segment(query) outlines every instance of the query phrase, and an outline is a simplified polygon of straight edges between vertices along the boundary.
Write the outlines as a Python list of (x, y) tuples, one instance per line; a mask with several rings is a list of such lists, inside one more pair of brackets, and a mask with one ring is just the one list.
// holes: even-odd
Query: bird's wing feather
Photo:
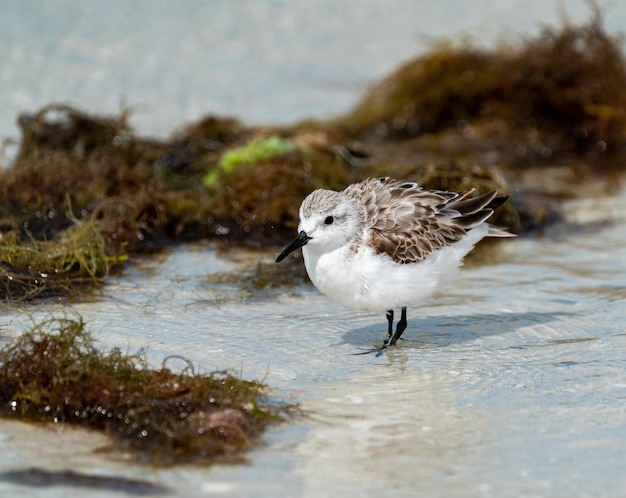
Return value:
[(398, 263), (402, 264), (419, 262), (435, 251), (458, 241), (466, 235), (467, 231), (485, 221), (493, 212), (491, 204), (499, 204), (503, 202), (502, 197), (493, 192), (479, 196), (467, 198), (474, 191), (471, 189), (457, 193), (425, 190), (415, 183), (403, 182), (386, 178), (366, 180), (348, 187), (343, 193), (358, 200), (364, 208), (363, 219), (367, 220), (365, 228), (365, 238), (376, 253), (385, 253)]

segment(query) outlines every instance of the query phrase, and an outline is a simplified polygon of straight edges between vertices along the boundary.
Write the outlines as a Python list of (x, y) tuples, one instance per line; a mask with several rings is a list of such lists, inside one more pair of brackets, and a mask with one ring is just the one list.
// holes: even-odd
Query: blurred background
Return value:
[[(537, 33), (544, 26), (583, 22), (592, 16), (593, 6), (586, 0), (549, 1), (541, 0), (438, 0), (364, 0), (357, 2), (326, 0), (292, 2), (284, 0), (201, 1), (138, 0), (134, 1), (57, 0), (53, 2), (25, 0), (3, 3), (0, 18), (0, 139), (19, 137), (16, 119), (20, 112), (33, 112), (51, 102), (69, 103), (91, 113), (117, 114), (124, 105), (133, 108), (131, 123), (139, 134), (163, 137), (207, 113), (240, 117), (246, 124), (287, 124), (306, 118), (329, 117), (347, 111), (371, 84), (389, 73), (401, 63), (425, 50), (442, 37), (491, 47), (503, 40), (514, 41)], [(626, 24), (626, 3), (615, 0), (598, 1), (608, 33), (618, 33)]]

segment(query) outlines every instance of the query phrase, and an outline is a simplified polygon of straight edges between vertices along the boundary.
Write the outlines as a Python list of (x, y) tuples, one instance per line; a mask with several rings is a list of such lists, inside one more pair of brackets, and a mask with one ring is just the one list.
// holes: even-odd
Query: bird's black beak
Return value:
[(311, 239), (306, 233), (305, 231), (300, 231), (297, 236), (295, 240), (290, 243), (280, 254), (276, 259), (276, 263), (278, 263), (285, 259), (288, 255), (297, 249), (307, 244)]

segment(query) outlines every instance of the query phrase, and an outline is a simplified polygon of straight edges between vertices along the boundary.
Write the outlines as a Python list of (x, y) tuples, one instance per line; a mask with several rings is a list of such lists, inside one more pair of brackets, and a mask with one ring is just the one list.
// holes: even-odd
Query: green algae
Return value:
[(190, 363), (185, 361), (186, 368), (179, 372), (171, 371), (166, 360), (160, 369), (150, 369), (142, 353), (127, 354), (117, 348), (104, 352), (95, 347), (93, 337), (86, 329), (81, 318), (51, 318), (35, 325), (32, 329), (0, 350), (0, 416), (39, 422), (71, 424), (105, 432), (112, 440), (112, 449), (128, 451), (139, 461), (159, 465), (188, 462), (201, 463), (238, 459), (244, 451), (254, 446), (267, 426), (284, 420), (296, 408), (292, 405), (269, 403), (265, 387), (261, 382), (243, 380), (227, 372), (196, 373)]
[(276, 135), (273, 135), (267, 138), (261, 138), (252, 140), (245, 145), (225, 152), (221, 157), (218, 165), (227, 173), (231, 172), (241, 165), (248, 164), (252, 164), (258, 162), (291, 152), (295, 149), (293, 143)]
[(244, 145), (233, 149), (227, 150), (221, 157), (218, 163), (219, 169), (212, 169), (203, 177), (203, 184), (209, 188), (218, 188), (220, 170), (227, 174), (233, 172), (241, 166), (257, 163), (295, 151), (295, 147), (292, 142), (277, 135), (271, 135), (270, 137), (253, 139)]

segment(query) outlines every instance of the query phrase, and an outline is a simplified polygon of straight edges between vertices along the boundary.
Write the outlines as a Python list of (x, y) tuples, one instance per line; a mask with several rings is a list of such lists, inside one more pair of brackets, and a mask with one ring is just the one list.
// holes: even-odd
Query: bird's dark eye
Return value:
[(327, 216), (324, 221), (325, 224), (328, 225), (332, 224), (334, 221), (334, 220), (333, 216)]

